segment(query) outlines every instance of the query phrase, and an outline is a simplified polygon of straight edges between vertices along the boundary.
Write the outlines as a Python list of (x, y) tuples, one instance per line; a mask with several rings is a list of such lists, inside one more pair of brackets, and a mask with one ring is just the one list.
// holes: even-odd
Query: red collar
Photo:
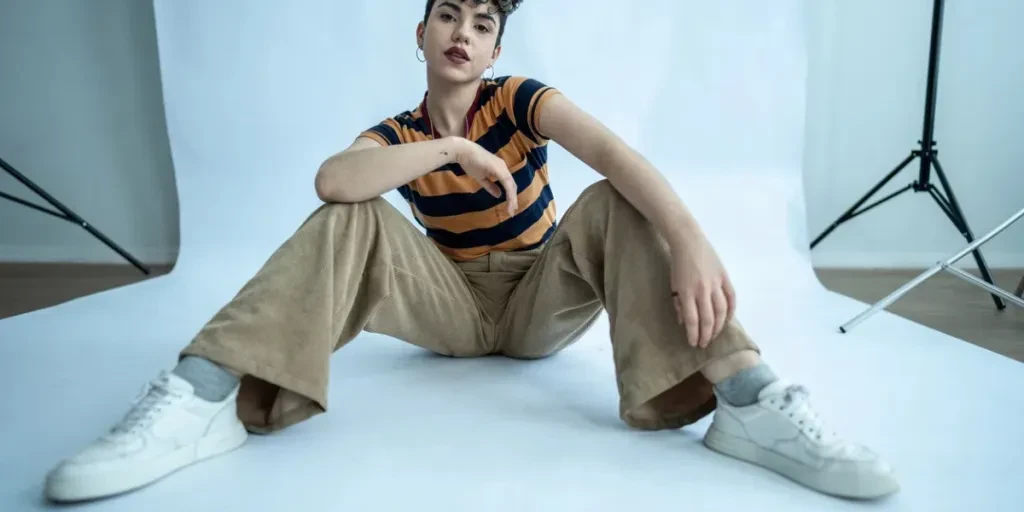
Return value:
[[(465, 126), (466, 136), (468, 137), (470, 128), (476, 115), (480, 108), (479, 102), (483, 88), (483, 84), (481, 84), (472, 103), (471, 104), (465, 119)], [(423, 115), (423, 119), (430, 133), (432, 138), (438, 138), (435, 132), (430, 119), (427, 106), (427, 97), (428, 93), (424, 93), (424, 96), (419, 107)]]

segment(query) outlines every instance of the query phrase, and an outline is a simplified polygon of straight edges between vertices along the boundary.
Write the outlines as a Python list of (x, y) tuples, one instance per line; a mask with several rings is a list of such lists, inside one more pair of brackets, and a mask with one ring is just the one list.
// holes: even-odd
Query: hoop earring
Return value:
[(491, 72), (490, 77), (486, 77), (489, 79), (493, 79), (495, 74), (494, 67), (489, 65), (488, 70), (489, 68)]
[(415, 52), (417, 60), (422, 63), (425, 62), (425, 55), (424, 58), (420, 58), (421, 50), (422, 52), (422, 47), (417, 46), (416, 52)]

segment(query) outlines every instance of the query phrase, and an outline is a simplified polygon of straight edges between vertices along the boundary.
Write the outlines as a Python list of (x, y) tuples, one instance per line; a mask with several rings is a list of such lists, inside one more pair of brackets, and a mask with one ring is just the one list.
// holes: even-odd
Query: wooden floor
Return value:
[[(888, 308), (890, 312), (1024, 363), (1024, 309), (1008, 303), (1003, 311), (997, 309), (991, 295), (983, 289), (943, 271), (922, 283)], [(868, 303), (876, 302), (920, 274), (921, 270), (829, 270), (817, 270), (820, 281), (831, 290)], [(992, 271), (994, 283), (1004, 290), (1014, 293), (1024, 273), (1024, 269), (998, 269)]]
[[(983, 290), (945, 273), (940, 273), (920, 285), (888, 309), (893, 313), (1024, 363), (1024, 310), (1011, 304), (1003, 311), (997, 310), (989, 294)], [(165, 274), (171, 267), (156, 267), (148, 277), (129, 266), (5, 264), (0, 264), (0, 319), (60, 303), (75, 298)], [(819, 277), (829, 289), (872, 304), (917, 275), (919, 270), (834, 270), (818, 270)], [(1015, 291), (1024, 270), (994, 270), (995, 283), (1007, 291)]]

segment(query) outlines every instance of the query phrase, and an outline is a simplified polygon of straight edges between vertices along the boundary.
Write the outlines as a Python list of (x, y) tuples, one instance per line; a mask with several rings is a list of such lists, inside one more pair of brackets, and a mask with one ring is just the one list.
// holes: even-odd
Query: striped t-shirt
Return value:
[[(457, 164), (443, 166), (397, 189), (410, 205), (415, 218), (443, 253), (458, 261), (470, 260), (495, 251), (520, 251), (539, 247), (549, 239), (556, 226), (556, 206), (549, 183), (547, 160), (547, 138), (535, 128), (538, 113), (544, 102), (558, 91), (533, 79), (519, 77), (501, 77), (483, 81), (468, 115), (468, 138), (504, 160), (517, 185), (518, 195), (518, 211), (510, 217), (507, 211), (506, 194), (503, 189), (497, 199), (484, 189)], [(386, 146), (434, 139), (424, 98), (415, 111), (407, 111), (385, 120), (360, 134)]]

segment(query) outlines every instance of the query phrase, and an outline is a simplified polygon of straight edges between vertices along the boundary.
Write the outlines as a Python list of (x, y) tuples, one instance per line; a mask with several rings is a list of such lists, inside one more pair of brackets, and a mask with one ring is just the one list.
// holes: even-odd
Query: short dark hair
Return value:
[[(507, 18), (522, 4), (523, 0), (460, 0), (464, 2), (471, 1), (477, 6), (485, 4), (490, 4), (496, 10), (491, 12), (499, 15), (499, 28), (496, 45), (500, 45), (505, 29)], [(427, 22), (431, 12), (437, 0), (427, 0), (424, 17), (424, 26)]]

